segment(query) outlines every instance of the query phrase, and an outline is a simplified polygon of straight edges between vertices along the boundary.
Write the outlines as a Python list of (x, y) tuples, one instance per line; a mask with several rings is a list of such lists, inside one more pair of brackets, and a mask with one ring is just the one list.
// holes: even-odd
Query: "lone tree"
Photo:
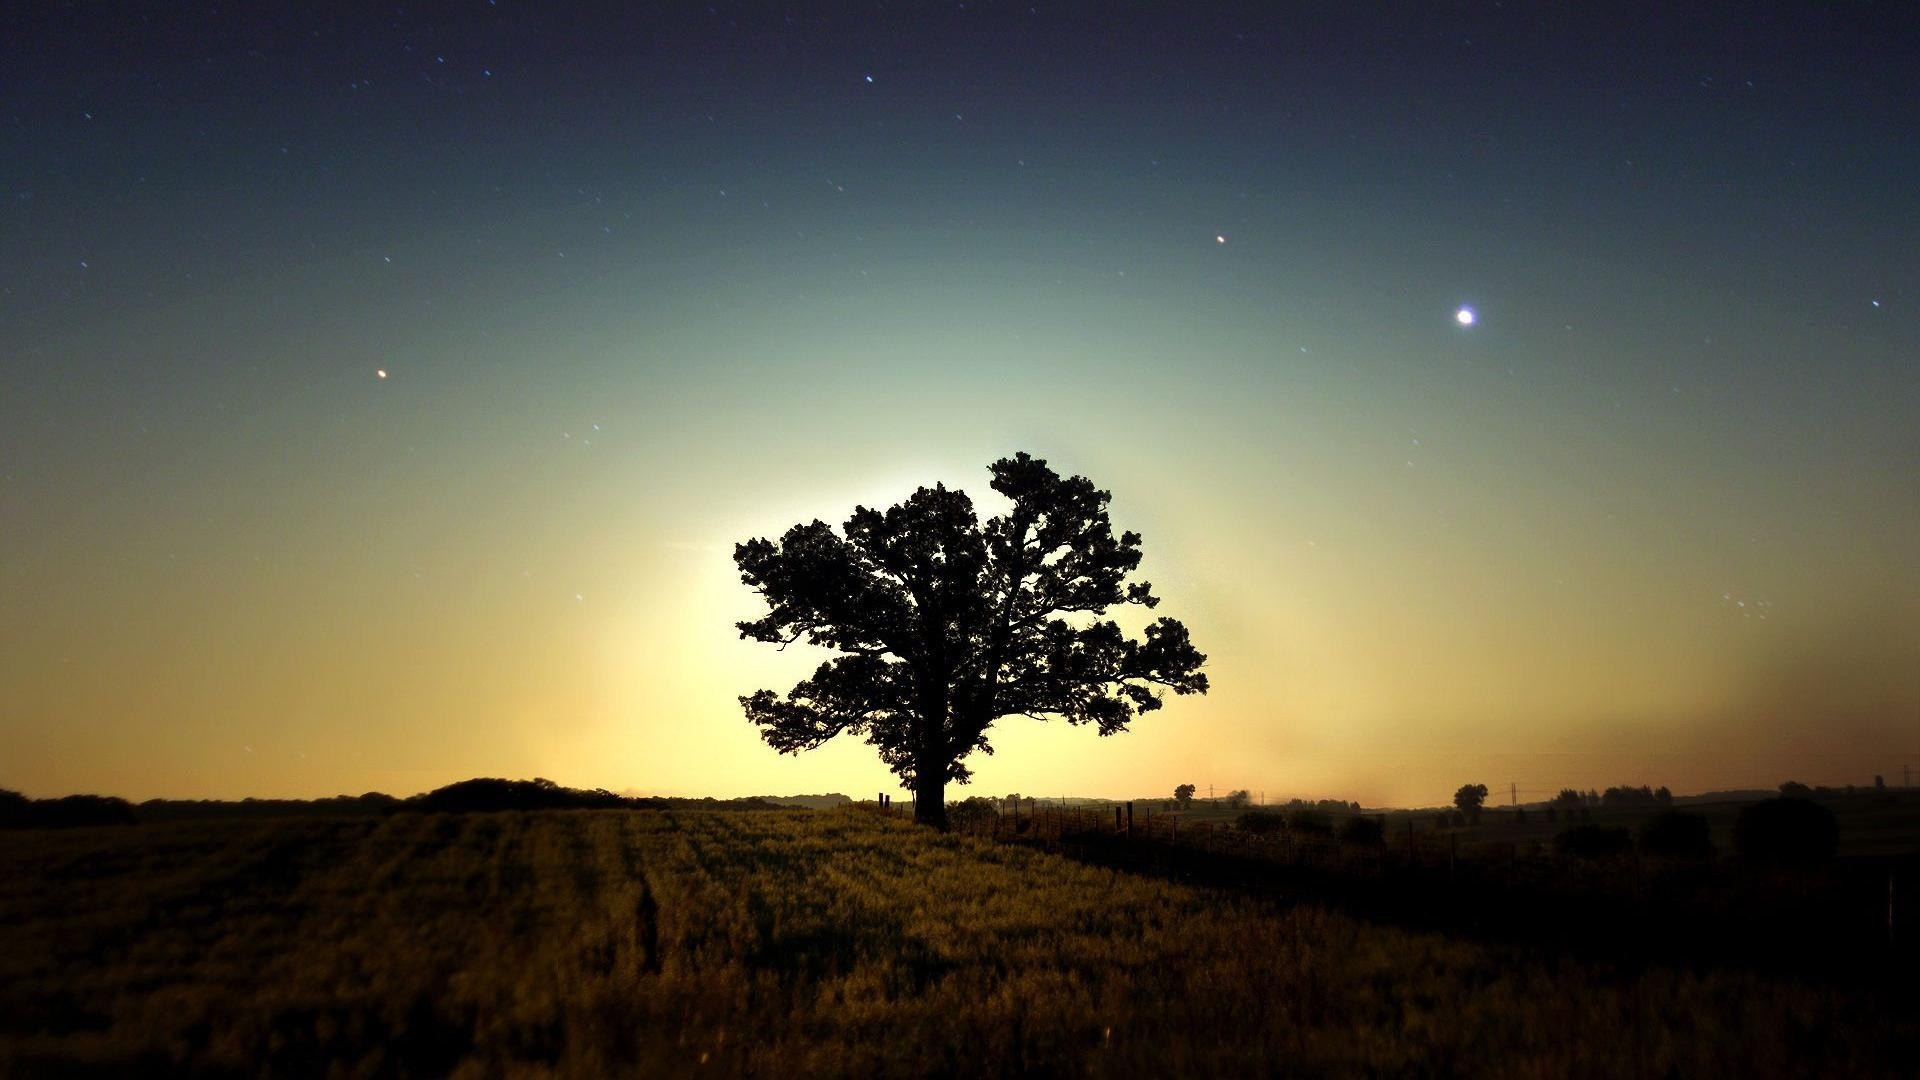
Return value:
[(1457, 789), (1453, 800), (1456, 807), (1471, 821), (1477, 824), (1481, 808), (1488, 795), (1488, 787), (1483, 784), (1467, 784)]
[(1106, 511), (1110, 496), (1083, 477), (1062, 478), (1041, 460), (1023, 453), (993, 463), (991, 487), (1011, 502), (1011, 511), (982, 523), (964, 491), (923, 487), (885, 512), (857, 505), (840, 535), (820, 520), (790, 528), (777, 544), (761, 537), (737, 545), (733, 556), (743, 578), (769, 605), (765, 617), (737, 624), (742, 637), (784, 646), (798, 640), (840, 651), (782, 698), (766, 689), (739, 700), (767, 743), (784, 754), (814, 749), (842, 732), (863, 736), (914, 793), (916, 822), (945, 828), (945, 784), (971, 779), (964, 760), (975, 750), (992, 753), (986, 732), (1001, 716), (1061, 717), (1071, 724), (1094, 724), (1102, 737), (1124, 731), (1135, 715), (1162, 707), (1161, 689), (1182, 695), (1207, 692), (1204, 659), (1179, 621), (1161, 617), (1136, 641), (1103, 616), (1113, 604), (1157, 605), (1148, 582), (1126, 582), (1141, 560), (1137, 533), (1114, 534)]
[(1174, 796), (1179, 809), (1187, 809), (1191, 803), (1197, 787), (1190, 783), (1176, 785)]

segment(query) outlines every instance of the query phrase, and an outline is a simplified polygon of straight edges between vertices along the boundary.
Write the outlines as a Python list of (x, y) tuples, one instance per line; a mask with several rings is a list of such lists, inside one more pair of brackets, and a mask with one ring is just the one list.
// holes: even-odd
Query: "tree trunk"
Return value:
[(916, 769), (916, 777), (914, 785), (914, 814), (916, 823), (947, 831), (948, 825), (944, 797), (946, 767), (942, 764), (933, 766), (923, 762)]

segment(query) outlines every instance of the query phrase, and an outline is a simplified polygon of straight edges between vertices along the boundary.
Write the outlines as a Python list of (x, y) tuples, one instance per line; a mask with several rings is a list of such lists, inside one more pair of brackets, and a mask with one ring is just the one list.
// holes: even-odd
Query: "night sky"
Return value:
[(472, 775), (545, 776), (579, 787), (711, 795), (892, 788), (886, 769), (858, 742), (784, 759), (760, 743), (735, 697), (802, 677), (820, 657), (738, 641), (731, 624), (761, 611), (730, 562), (733, 543), (943, 481), (987, 499), (986, 464), (1023, 449), (1112, 490), (1115, 525), (1145, 534), (1145, 575), (1209, 657), (1214, 692), (1145, 717), (1123, 738), (1008, 718), (967, 794), (1168, 795), (1177, 782), (1397, 804), (1442, 802), (1463, 781), (1544, 798), (1563, 786), (1866, 783), (1920, 756), (1920, 7), (1732, 4), (1714, 15), (1612, 5), (867, 5), (823, 18), (813, 5), (719, 5), (665, 14), (474, 0), (397, 7), (7, 3), (0, 17), (0, 785), (42, 796), (89, 790), (140, 798), (411, 793)]

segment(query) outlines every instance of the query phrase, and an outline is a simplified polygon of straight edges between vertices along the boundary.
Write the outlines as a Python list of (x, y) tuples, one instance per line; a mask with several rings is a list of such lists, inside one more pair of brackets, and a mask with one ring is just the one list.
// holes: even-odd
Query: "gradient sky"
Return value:
[(740, 642), (731, 623), (760, 613), (729, 559), (734, 542), (946, 481), (992, 507), (985, 465), (1024, 449), (1112, 490), (1115, 525), (1145, 534), (1145, 574), (1210, 657), (1211, 696), (1174, 701), (1118, 739), (1012, 717), (964, 794), (1164, 795), (1181, 782), (1386, 804), (1437, 803), (1469, 780), (1530, 797), (1630, 781), (1694, 790), (1803, 781), (1860, 784), (1920, 762), (1920, 89), (1920, 10), (1909, 4), (1732, 5), (1714, 15), (1608, 5), (1007, 5), (710, 5), (675, 14), (590, 14), (512, 0), (439, 5), (6, 4), (0, 27), (0, 785), (42, 796), (89, 790), (143, 798), (411, 793), (479, 774), (657, 793), (876, 792), (891, 777), (860, 742), (782, 758), (760, 743), (736, 696), (792, 685), (820, 656)]

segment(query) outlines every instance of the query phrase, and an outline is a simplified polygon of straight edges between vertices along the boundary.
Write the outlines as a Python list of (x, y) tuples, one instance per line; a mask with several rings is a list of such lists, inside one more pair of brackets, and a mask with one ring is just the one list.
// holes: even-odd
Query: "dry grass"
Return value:
[(729, 1073), (903, 1075), (1030, 1072), (1207, 1075), (1235, 1073), (1474, 1073), (1491, 1076), (1860, 1074), (1893, 1071), (1913, 1045), (1913, 1021), (1871, 995), (1731, 972), (1621, 971), (1376, 926), (1307, 906), (1282, 910), (853, 812), (740, 814), (604, 811), (324, 820), (189, 822), (0, 837), (0, 1073), (64, 1072), (81, 1066), (340, 1075)]

